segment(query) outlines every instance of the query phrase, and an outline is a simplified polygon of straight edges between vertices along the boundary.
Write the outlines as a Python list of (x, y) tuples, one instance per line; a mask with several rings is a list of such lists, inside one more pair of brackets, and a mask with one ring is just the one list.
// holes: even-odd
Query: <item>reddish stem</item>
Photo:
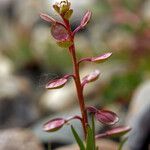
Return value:
[(79, 72), (79, 68), (76, 58), (75, 48), (73, 44), (70, 48), (69, 48), (72, 55), (73, 65), (74, 65), (74, 69), (75, 83), (78, 97), (80, 108), (82, 116), (82, 124), (84, 132), (85, 137), (86, 139), (87, 131), (86, 126), (88, 122), (87, 117), (87, 113), (85, 107), (84, 99), (83, 94), (83, 90), (80, 79)]
[(85, 106), (83, 92), (83, 86), (82, 88), (79, 72), (79, 66), (76, 56), (74, 41), (74, 35), (72, 31), (71, 30), (70, 24), (68, 20), (67, 20), (62, 17), (63, 20), (70, 36), (70, 40), (72, 41), (73, 45), (69, 47), (70, 55), (71, 53), (72, 58), (74, 73), (74, 79), (76, 87), (77, 94), (80, 107), (80, 109), (82, 117), (82, 125), (84, 133), (85, 139), (87, 135), (87, 129), (86, 127), (88, 123), (87, 114), (87, 112)]

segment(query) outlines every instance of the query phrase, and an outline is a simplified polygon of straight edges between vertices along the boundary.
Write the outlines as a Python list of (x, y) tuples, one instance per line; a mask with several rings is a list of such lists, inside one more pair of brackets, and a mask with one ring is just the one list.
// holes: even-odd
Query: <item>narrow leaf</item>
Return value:
[(94, 121), (95, 117), (94, 119), (94, 114), (92, 114), (92, 128), (93, 140), (93, 144), (94, 150), (96, 149), (96, 145), (95, 136), (95, 119)]
[(50, 16), (46, 14), (42, 13), (40, 13), (40, 17), (44, 20), (50, 23), (51, 23), (55, 24), (56, 22), (56, 20)]
[(94, 141), (93, 132), (90, 126), (87, 126), (87, 135), (86, 146), (86, 150), (95, 150)]
[(71, 126), (71, 129), (75, 139), (80, 148), (80, 150), (85, 150), (85, 147), (83, 142), (76, 131), (75, 130), (73, 126)]
[(125, 138), (121, 141), (119, 145), (118, 150), (122, 150), (125, 143), (128, 139), (128, 137)]

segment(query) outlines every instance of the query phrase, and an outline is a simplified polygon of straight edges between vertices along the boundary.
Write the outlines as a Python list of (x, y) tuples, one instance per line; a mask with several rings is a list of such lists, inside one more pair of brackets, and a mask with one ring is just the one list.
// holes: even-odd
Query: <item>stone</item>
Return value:
[(148, 23), (150, 23), (150, 1), (148, 0), (146, 0), (143, 5), (142, 7), (142, 11), (141, 9), (143, 19)]
[(40, 142), (36, 136), (29, 130), (25, 129), (17, 128), (12, 129), (10, 128), (11, 129), (1, 130), (0, 131), (0, 150), (35, 150), (33, 149), (38, 150), (44, 150)]
[[(117, 150), (118, 146), (118, 143), (112, 141), (107, 139), (99, 139), (101, 140), (97, 140), (97, 142), (96, 142), (98, 147), (99, 147), (100, 150)], [(79, 150), (79, 147), (75, 144), (73, 145), (67, 146), (55, 149), (58, 150)]]
[(130, 126), (132, 129), (129, 133), (128, 135), (129, 137), (127, 142), (125, 146), (126, 147), (131, 150), (148, 150), (149, 141), (150, 137), (150, 99), (150, 80), (147, 80), (138, 87), (135, 91), (133, 95), (129, 109), (129, 111), (127, 115), (126, 124)]
[(14, 69), (14, 66), (11, 60), (2, 54), (0, 52), (0, 78), (2, 78), (10, 75), (10, 73), (11, 75)]
[(9, 75), (11, 76), (5, 76), (2, 78), (0, 78), (0, 84), (2, 85), (0, 88), (0, 128), (20, 127), (23, 127), (28, 125), (34, 122), (39, 116), (39, 112), (34, 101), (31, 93), (32, 89), (30, 84), (28, 80), (26, 78), (17, 76)]

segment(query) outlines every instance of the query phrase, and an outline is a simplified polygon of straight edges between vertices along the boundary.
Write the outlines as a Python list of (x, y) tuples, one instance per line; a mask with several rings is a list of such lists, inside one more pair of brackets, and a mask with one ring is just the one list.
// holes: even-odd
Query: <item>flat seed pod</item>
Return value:
[(95, 113), (99, 110), (98, 109), (92, 106), (88, 106), (86, 109), (88, 112)]
[(100, 74), (99, 70), (96, 70), (94, 71), (88, 75), (83, 78), (82, 81), (82, 85), (84, 85), (90, 82), (92, 82), (98, 79), (98, 78)]
[(118, 137), (122, 136), (130, 131), (132, 129), (128, 126), (118, 126), (120, 127), (116, 127), (101, 134), (96, 135), (96, 138), (110, 137)]
[(60, 88), (64, 86), (68, 80), (68, 78), (71, 76), (67, 75), (69, 76), (65, 76), (62, 78), (54, 80), (52, 80), (49, 82), (48, 83), (46, 86), (46, 89), (55, 89)]
[(51, 29), (51, 33), (54, 38), (55, 39), (59, 41), (63, 41), (69, 38), (69, 36), (68, 32), (65, 27), (64, 25), (63, 27), (63, 25), (59, 23), (56, 23), (52, 25)]
[(91, 60), (91, 62), (95, 62), (99, 63), (104, 61), (108, 59), (112, 54), (113, 53), (105, 53), (105, 54), (95, 57), (91, 58), (90, 62)]
[(59, 130), (66, 122), (66, 120), (62, 118), (56, 118), (52, 120), (51, 120), (44, 124), (43, 129), (44, 131), (49, 132), (53, 132)]
[(119, 126), (121, 127), (116, 127), (112, 129), (107, 131), (107, 135), (111, 136), (115, 136), (115, 137), (124, 135), (125, 134), (131, 130), (132, 129), (128, 126)]
[(91, 17), (92, 13), (89, 11), (87, 11), (84, 16), (80, 24), (80, 25), (82, 28), (86, 26), (86, 25), (89, 21)]
[(107, 125), (112, 125), (116, 124), (119, 120), (118, 116), (113, 112), (112, 111), (104, 110), (98, 110), (95, 114), (95, 118), (100, 122)]
[(42, 13), (41, 12), (40, 16), (42, 19), (50, 23), (55, 24), (56, 22), (56, 20), (50, 16), (46, 14)]

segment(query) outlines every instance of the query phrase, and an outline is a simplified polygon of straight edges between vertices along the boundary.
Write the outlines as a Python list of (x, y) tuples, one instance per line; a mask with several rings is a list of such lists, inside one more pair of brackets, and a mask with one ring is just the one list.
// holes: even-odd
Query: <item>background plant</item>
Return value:
[[(108, 125), (108, 126), (113, 125), (117, 123), (119, 119), (117, 115), (113, 112), (108, 110), (98, 109), (92, 106), (86, 106), (83, 95), (84, 87), (91, 82), (92, 82), (98, 79), (100, 75), (100, 71), (96, 70), (82, 78), (81, 80), (79, 71), (80, 67), (80, 64), (86, 62), (97, 63), (101, 63), (108, 59), (112, 54), (111, 52), (106, 53), (95, 57), (89, 57), (78, 60), (76, 53), (74, 38), (76, 34), (78, 31), (83, 29), (87, 25), (90, 20), (92, 13), (89, 11), (86, 12), (79, 25), (76, 29), (72, 31), (69, 20), (73, 13), (73, 11), (71, 8), (71, 3), (67, 0), (63, 0), (59, 3), (57, 3), (53, 5), (54, 10), (58, 13), (62, 21), (58, 21), (46, 14), (40, 13), (41, 18), (50, 23), (51, 23), (51, 33), (56, 42), (60, 47), (68, 49), (68, 51), (72, 59), (73, 69), (73, 74), (69, 74), (65, 75), (61, 78), (53, 80), (50, 81), (46, 86), (47, 89), (55, 89), (62, 88), (67, 82), (71, 77), (74, 81), (79, 105), (80, 106), (81, 116), (76, 115), (65, 119), (63, 118), (56, 118), (51, 120), (44, 124), (44, 130), (48, 132), (56, 131), (62, 127), (66, 124), (70, 123), (70, 121), (74, 119), (78, 119), (81, 123), (83, 128), (84, 135), (84, 139), (82, 140), (79, 136), (74, 127), (71, 125), (71, 130), (81, 150), (95, 150), (99, 148), (96, 145), (95, 139), (105, 137), (112, 136), (121, 135), (129, 131), (131, 127), (125, 127), (123, 126), (114, 128), (98, 135), (95, 135), (95, 123), (94, 119), (95, 119), (103, 124)], [(89, 123), (88, 116), (87, 118), (88, 113), (92, 113), (92, 124)], [(85, 140), (87, 142), (82, 142)]]

